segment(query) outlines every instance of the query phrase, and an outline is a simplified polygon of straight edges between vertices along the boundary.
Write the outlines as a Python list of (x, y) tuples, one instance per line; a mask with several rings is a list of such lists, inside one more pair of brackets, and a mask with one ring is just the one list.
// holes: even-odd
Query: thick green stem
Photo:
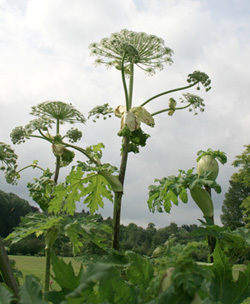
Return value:
[(56, 156), (56, 167), (54, 177), (54, 182), (56, 185), (58, 180), (60, 168), (60, 156)]
[[(207, 241), (208, 239), (208, 244), (210, 255), (210, 262), (213, 263), (213, 253), (215, 249), (216, 243), (216, 238), (211, 236), (208, 236)], [(207, 224), (212, 225), (214, 225), (214, 216), (210, 216), (212, 217), (206, 217), (206, 220)], [(205, 190), (207, 191), (211, 198), (211, 187), (207, 186), (205, 186)]]
[[(113, 248), (117, 250), (119, 250), (119, 243), (120, 223), (121, 207), (123, 192), (117, 192), (116, 190), (115, 195), (114, 203), (113, 218)], [(120, 165), (119, 176), (119, 180), (123, 187), (124, 183), (126, 170), (128, 157), (129, 139), (128, 137), (123, 137), (122, 146), (122, 152)], [(130, 68), (129, 91), (129, 95), (127, 96), (125, 88), (124, 87), (126, 103), (127, 111), (129, 111), (132, 106), (133, 93), (134, 71), (134, 64), (130, 62)], [(124, 54), (122, 66), (123, 75), (124, 77), (124, 60), (125, 56)]]
[[(117, 250), (119, 250), (119, 240), (120, 224), (121, 204), (122, 200), (123, 192), (115, 192), (114, 206), (113, 215), (113, 248)], [(119, 180), (123, 186), (124, 182), (127, 164), (128, 154), (129, 139), (125, 136), (123, 139), (123, 146), (121, 159), (119, 175)]]
[[(45, 293), (49, 291), (50, 274), (51, 262), (51, 247), (47, 245), (46, 244), (45, 251), (46, 262), (45, 267), (45, 285), (44, 289)], [(57, 184), (59, 175), (60, 167), (60, 156), (56, 156), (56, 167), (54, 177), (54, 183)], [(60, 126), (60, 122), (58, 118), (56, 124), (56, 135), (59, 135), (60, 129), (59, 131)]]
[(124, 63), (126, 55), (126, 53), (124, 53), (121, 64), (121, 68), (122, 80), (125, 96), (126, 106), (126, 110), (129, 111), (129, 99), (127, 87), (125, 76)]
[(4, 245), (1, 238), (0, 239), (0, 271), (2, 275), (3, 279), (6, 284), (13, 292), (16, 298), (18, 298), (18, 285), (17, 281), (14, 276), (11, 267), (8, 256), (5, 250)]
[(132, 63), (130, 63), (130, 73), (129, 88), (129, 93), (128, 106), (129, 106), (128, 110), (130, 110), (132, 106), (133, 89), (134, 77), (134, 64)]
[(45, 293), (49, 291), (50, 279), (50, 275), (51, 259), (51, 248), (47, 247), (45, 249), (45, 256), (46, 260), (45, 269), (45, 285), (44, 289)]
[(150, 98), (141, 104), (141, 106), (144, 106), (151, 101), (152, 101), (152, 100), (164, 95), (175, 92), (182, 90), (184, 90), (192, 87), (196, 85), (197, 84), (199, 83), (197, 82), (199, 81), (195, 82), (189, 85), (182, 87), (174, 89), (160, 93)]

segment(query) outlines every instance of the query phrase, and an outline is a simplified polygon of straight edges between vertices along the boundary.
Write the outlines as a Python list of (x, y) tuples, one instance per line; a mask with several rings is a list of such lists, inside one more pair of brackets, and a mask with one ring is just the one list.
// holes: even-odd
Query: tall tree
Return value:
[(0, 236), (4, 238), (9, 234), (11, 233), (14, 227), (18, 226), (19, 223), (22, 216), (25, 216), (26, 214), (31, 212), (35, 210), (36, 208), (33, 209), (26, 200), (22, 199), (18, 196), (12, 193), (6, 193), (0, 190), (0, 211), (1, 209), (0, 216)]
[(229, 227), (232, 229), (236, 229), (236, 228), (244, 225), (244, 221), (249, 227), (250, 223), (250, 203), (249, 205), (250, 197), (250, 145), (246, 145), (243, 153), (237, 156), (235, 161), (233, 162), (233, 166), (238, 167), (239, 171), (233, 174), (230, 181), (230, 187), (228, 191), (225, 196), (225, 199), (223, 203), (222, 210), (221, 220), (224, 225)]
[(244, 226), (243, 217), (243, 210), (241, 206), (242, 203), (245, 198), (249, 195), (250, 195), (250, 187), (245, 186), (239, 182), (235, 182), (233, 178), (230, 181), (230, 186), (226, 194), (225, 195), (225, 199), (223, 203), (222, 210), (221, 220), (224, 226), (226, 226), (233, 230), (237, 228), (238, 227)]

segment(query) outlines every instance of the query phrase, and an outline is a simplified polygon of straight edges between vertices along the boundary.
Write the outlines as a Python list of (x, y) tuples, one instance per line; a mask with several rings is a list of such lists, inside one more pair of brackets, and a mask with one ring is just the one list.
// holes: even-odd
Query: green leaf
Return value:
[(232, 274), (232, 268), (227, 259), (225, 255), (222, 251), (218, 243), (214, 252), (214, 263), (211, 269), (213, 270), (214, 276), (211, 283), (210, 290), (211, 299), (216, 302), (220, 301), (224, 304), (239, 304), (248, 297), (250, 297), (250, 263), (244, 272), (240, 272), (238, 280), (234, 281)]
[(182, 189), (179, 195), (180, 198), (183, 203), (187, 203), (188, 201), (188, 197), (187, 192), (185, 188), (182, 188)]
[(75, 203), (83, 198), (84, 198), (83, 203), (87, 204), (92, 214), (101, 207), (104, 207), (103, 198), (105, 198), (111, 201), (113, 199), (111, 187), (107, 181), (105, 177), (100, 174), (96, 173), (90, 173), (84, 177), (84, 173), (81, 168), (82, 167), (73, 168), (73, 169), (67, 177), (65, 185), (63, 184), (56, 186), (54, 192), (54, 198), (50, 201), (49, 211), (57, 214), (61, 211), (65, 211), (67, 214), (73, 215), (75, 211)]
[(4, 285), (0, 285), (0, 303), (3, 304), (11, 304), (12, 300), (13, 300), (13, 296), (10, 292)]
[(14, 231), (5, 239), (7, 240), (11, 240), (12, 243), (15, 243), (28, 236), (32, 234), (36, 234), (36, 236), (43, 235), (41, 234), (47, 233), (48, 230), (55, 227), (58, 227), (62, 219), (62, 217), (47, 216), (43, 214), (36, 213), (36, 214), (24, 216), (21, 220), (21, 222), (18, 227), (16, 227)]
[(130, 263), (129, 268), (128, 266), (127, 273), (128, 279), (131, 283), (139, 286), (142, 288), (146, 288), (151, 280), (152, 280), (153, 274), (153, 268), (151, 263), (150, 263), (149, 259), (145, 258), (140, 255), (130, 251), (126, 252), (125, 256), (127, 257)]
[(73, 303), (71, 304), (80, 303), (90, 303), (94, 304), (105, 303), (114, 303), (125, 304), (129, 303), (134, 304), (138, 303), (136, 299), (136, 295), (132, 287), (123, 280), (119, 272), (115, 267), (106, 264), (96, 263), (90, 265), (85, 272), (81, 275), (81, 282), (77, 289), (67, 296), (68, 303)]
[(65, 289), (69, 291), (72, 291), (78, 287), (80, 280), (80, 279), (82, 272), (82, 267), (80, 270), (78, 275), (76, 276), (73, 269), (71, 262), (68, 264), (65, 263), (62, 258), (58, 258), (55, 254), (52, 254), (52, 261), (54, 276), (53, 275), (54, 280), (58, 283), (63, 290)]
[(42, 288), (39, 282), (34, 276), (29, 275), (25, 277), (25, 281), (24, 285), (20, 287), (20, 304), (46, 304), (42, 297)]
[(90, 211), (92, 214), (101, 207), (103, 208), (104, 204), (103, 202), (103, 198), (105, 198), (111, 201), (112, 202), (113, 197), (112, 195), (111, 188), (109, 184), (104, 177), (98, 174), (94, 174), (96, 175), (88, 175), (88, 179), (87, 179), (83, 182), (88, 183), (81, 193), (81, 195), (85, 197), (83, 202), (89, 207)]

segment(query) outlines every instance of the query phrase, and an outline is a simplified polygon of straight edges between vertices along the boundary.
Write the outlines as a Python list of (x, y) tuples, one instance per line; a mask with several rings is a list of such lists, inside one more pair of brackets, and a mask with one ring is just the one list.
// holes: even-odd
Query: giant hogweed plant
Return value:
[[(202, 212), (205, 220), (205, 224), (210, 225), (214, 225), (214, 207), (211, 195), (211, 189), (214, 189), (217, 193), (221, 193), (221, 187), (216, 181), (219, 171), (219, 166), (217, 160), (224, 164), (226, 163), (227, 158), (224, 152), (214, 151), (211, 148), (206, 151), (198, 150), (197, 165), (197, 173), (194, 172), (194, 168), (187, 170), (187, 172), (180, 170), (178, 176), (171, 176), (160, 179), (155, 179), (156, 185), (149, 186), (149, 193), (148, 206), (150, 211), (153, 212), (157, 211), (170, 213), (172, 204), (178, 205), (178, 201), (180, 200), (184, 203), (188, 203), (188, 195), (187, 190), (189, 190), (193, 200)], [(215, 237), (207, 237), (211, 255), (213, 253), (215, 246)]]
[[(112, 200), (112, 188), (120, 192), (122, 188), (117, 177), (113, 173), (117, 169), (109, 164), (102, 164), (100, 160), (102, 155), (101, 149), (105, 146), (100, 144), (84, 148), (74, 144), (82, 138), (82, 132), (75, 128), (71, 128), (62, 136), (60, 126), (65, 123), (85, 123), (85, 119), (83, 115), (71, 105), (58, 101), (44, 102), (32, 108), (31, 114), (38, 117), (31, 121), (25, 126), (16, 127), (11, 133), (11, 139), (14, 144), (24, 143), (28, 139), (34, 138), (47, 141), (51, 146), (55, 159), (55, 169), (53, 173), (50, 169), (45, 169), (38, 165), (37, 159), (32, 163), (18, 170), (16, 162), (17, 157), (9, 146), (1, 143), (2, 159), (2, 168), (5, 172), (6, 180), (11, 183), (16, 183), (19, 178), (22, 171), (29, 168), (38, 169), (42, 171), (42, 175), (27, 184), (32, 199), (38, 203), (44, 214), (39, 214), (28, 216), (21, 221), (21, 226), (7, 237), (14, 242), (26, 237), (31, 234), (36, 234), (36, 236), (44, 235), (46, 247), (45, 248), (46, 260), (45, 283), (45, 291), (49, 290), (51, 250), (56, 239), (59, 233), (64, 233), (70, 240), (72, 244), (74, 253), (78, 253), (84, 240), (90, 240), (99, 246), (103, 246), (110, 228), (97, 222), (93, 216), (86, 219), (78, 220), (69, 217), (75, 213), (76, 202), (84, 198), (83, 202), (87, 204), (92, 214), (101, 206), (103, 206), (103, 197)], [(78, 162), (78, 166), (73, 166), (71, 171), (64, 183), (58, 183), (59, 173), (61, 168), (69, 165), (73, 160), (75, 156), (74, 150), (79, 152), (88, 158), (88, 162)]]
[[(195, 87), (199, 90), (202, 84), (206, 91), (210, 90), (211, 81), (204, 72), (196, 71), (188, 75), (186, 85), (164, 91), (152, 96), (146, 100), (134, 105), (133, 96), (135, 68), (143, 69), (147, 74), (151, 75), (155, 74), (157, 70), (162, 70), (164, 66), (172, 63), (172, 57), (173, 51), (164, 45), (164, 40), (158, 37), (141, 32), (135, 32), (127, 30), (123, 30), (118, 33), (114, 33), (108, 38), (104, 38), (98, 43), (92, 43), (90, 46), (91, 54), (97, 57), (95, 64), (103, 64), (107, 67), (114, 67), (121, 73), (121, 77), (125, 99), (123, 104), (118, 106), (114, 109), (114, 113), (121, 121), (121, 126), (118, 135), (122, 137), (122, 141), (121, 158), (119, 172), (119, 181), (123, 186), (124, 182), (129, 152), (139, 153), (139, 146), (145, 146), (149, 135), (144, 132), (141, 124), (143, 123), (151, 127), (155, 127), (155, 122), (154, 117), (162, 113), (166, 113), (170, 116), (174, 115), (177, 111), (182, 110), (187, 108), (197, 114), (197, 110), (204, 111), (204, 103), (202, 98), (196, 95), (190, 93), (186, 93), (179, 97), (179, 101), (173, 94), (190, 88)], [(113, 218), (113, 249), (119, 249), (119, 236), (121, 205), (123, 192), (115, 191)], [(147, 105), (158, 98), (171, 93), (167, 106), (150, 114), (146, 108)], [(103, 114), (105, 119), (110, 116), (111, 110), (108, 104), (95, 107), (90, 113), (89, 117), (93, 117), (94, 121)], [(181, 104), (179, 107), (177, 101)]]

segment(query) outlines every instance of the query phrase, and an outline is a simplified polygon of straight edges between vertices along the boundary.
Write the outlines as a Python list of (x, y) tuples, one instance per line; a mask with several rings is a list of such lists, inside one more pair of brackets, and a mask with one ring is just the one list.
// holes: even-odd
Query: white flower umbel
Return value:
[(173, 51), (169, 48), (164, 46), (164, 40), (154, 35), (149, 35), (143, 32), (135, 32), (124, 29), (117, 33), (111, 34), (110, 38), (103, 38), (100, 43), (92, 43), (90, 46), (91, 54), (97, 56), (96, 63), (99, 64), (104, 64), (108, 67), (114, 66), (121, 71), (123, 57), (126, 69), (125, 72), (129, 74), (129, 66), (125, 64), (133, 63), (150, 74), (154, 74), (157, 69), (162, 71), (163, 67), (163, 64), (171, 64), (172, 62), (171, 55), (172, 57)]

